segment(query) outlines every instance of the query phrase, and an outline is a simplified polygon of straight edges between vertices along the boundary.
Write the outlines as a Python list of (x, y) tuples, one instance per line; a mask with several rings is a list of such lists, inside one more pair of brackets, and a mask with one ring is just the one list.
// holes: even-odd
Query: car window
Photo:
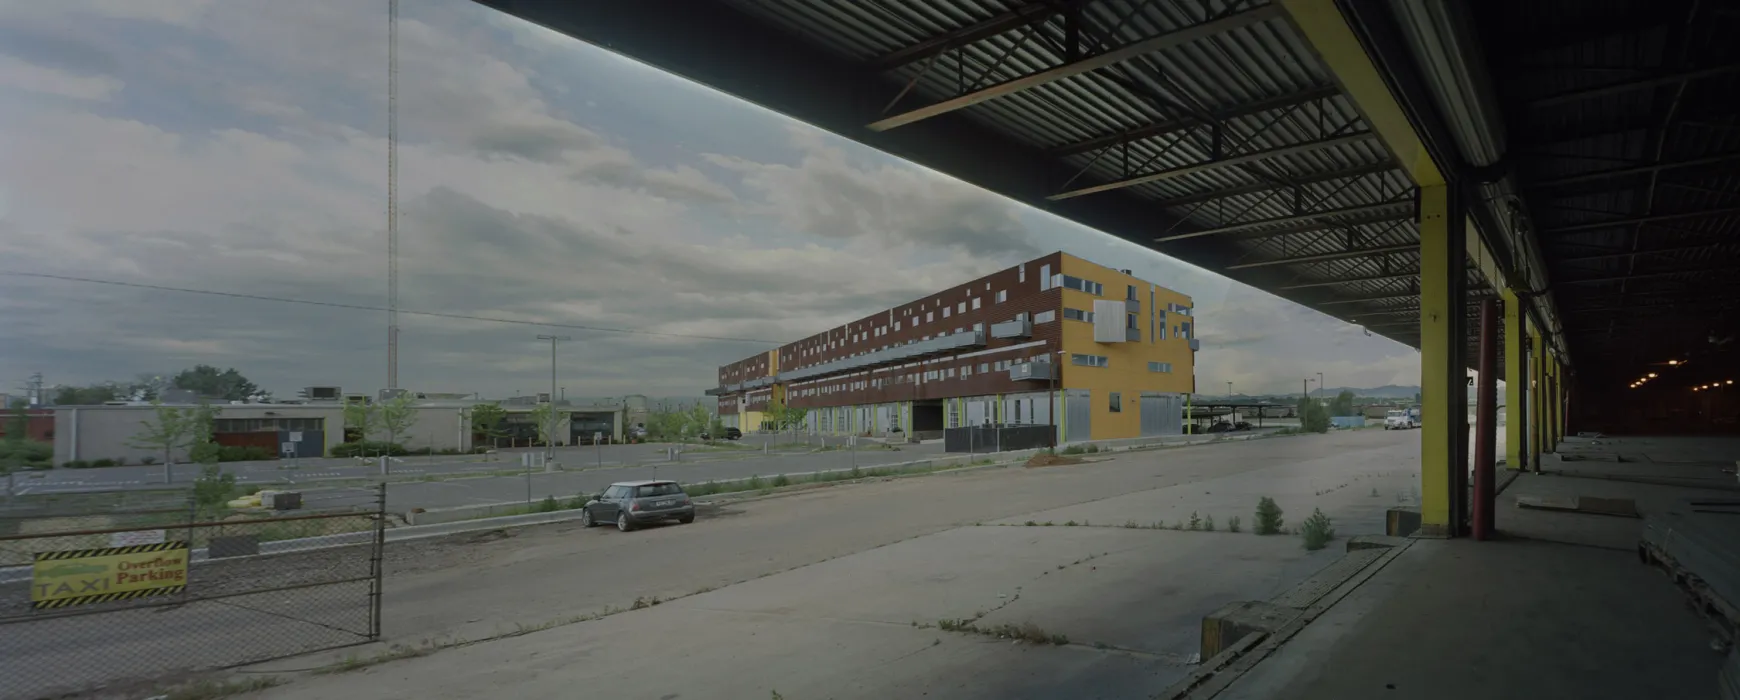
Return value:
[(620, 498), (622, 496), (625, 489), (621, 486), (610, 486), (605, 493), (605, 498), (610, 499)]
[(636, 498), (641, 498), (680, 495), (682, 492), (681, 488), (675, 483), (658, 484), (644, 485), (637, 488)]

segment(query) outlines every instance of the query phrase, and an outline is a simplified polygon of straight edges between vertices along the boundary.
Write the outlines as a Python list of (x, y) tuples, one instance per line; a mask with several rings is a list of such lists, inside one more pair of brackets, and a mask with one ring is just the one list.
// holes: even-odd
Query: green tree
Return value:
[(411, 395), (407, 393), (398, 396), (381, 404), (379, 412), (381, 429), (387, 434), (388, 443), (397, 443), (399, 437), (407, 434), (415, 423), (418, 411)]
[(479, 403), (472, 407), (470, 416), (472, 432), (476, 435), (480, 435), (489, 440), (492, 447), (495, 440), (507, 435), (504, 425), (507, 415), (505, 410), (498, 405), (489, 403)]
[(259, 387), (233, 368), (219, 370), (213, 366), (201, 364), (178, 373), (171, 381), (171, 385), (175, 388), (191, 391), (203, 396), (228, 400), (245, 400), (260, 393)]
[(1327, 432), (1330, 426), (1328, 411), (1320, 402), (1308, 397), (1301, 399), (1297, 409), (1300, 418), (1302, 430), (1321, 433)]
[(200, 475), (194, 483), (193, 495), (196, 507), (201, 515), (210, 519), (221, 517), (228, 509), (227, 503), (234, 498), (236, 478), (233, 474), (225, 473), (218, 464), (206, 464), (202, 467)]
[(572, 412), (558, 410), (550, 403), (539, 403), (531, 412), (531, 417), (537, 432), (538, 439), (546, 445), (553, 445), (562, 422), (568, 419)]
[(213, 423), (219, 410), (207, 404), (184, 408), (163, 405), (159, 402), (153, 402), (153, 416), (141, 422), (142, 429), (130, 439), (130, 446), (143, 449), (162, 450), (164, 457), (165, 481), (172, 481), (173, 473), (174, 454), (177, 450), (200, 445), (210, 445)]
[(381, 422), (381, 407), (375, 403), (354, 402), (345, 404), (343, 411), (345, 427), (348, 431), (356, 431), (359, 441), (366, 441), (379, 429)]
[(1355, 396), (1352, 392), (1344, 390), (1339, 393), (1330, 405), (1331, 415), (1339, 417), (1352, 416), (1357, 415), (1354, 405)]
[(57, 388), (54, 398), (55, 405), (71, 406), (86, 405), (98, 405), (119, 399), (116, 388), (113, 384), (95, 384), (85, 387), (63, 386)]

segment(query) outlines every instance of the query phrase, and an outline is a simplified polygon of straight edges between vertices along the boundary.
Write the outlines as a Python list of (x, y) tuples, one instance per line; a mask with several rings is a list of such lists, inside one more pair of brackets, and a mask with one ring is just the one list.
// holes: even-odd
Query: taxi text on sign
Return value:
[(182, 592), (187, 582), (188, 548), (185, 541), (108, 548), (36, 553), (34, 562), (31, 595), (33, 608), (55, 608)]

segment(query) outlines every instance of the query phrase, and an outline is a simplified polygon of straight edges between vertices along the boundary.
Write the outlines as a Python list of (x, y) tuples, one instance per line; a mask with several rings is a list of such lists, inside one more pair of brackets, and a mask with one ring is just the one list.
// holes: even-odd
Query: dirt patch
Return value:
[(1078, 457), (1045, 453), (1037, 453), (1024, 464), (1027, 468), (1082, 464), (1086, 461)]

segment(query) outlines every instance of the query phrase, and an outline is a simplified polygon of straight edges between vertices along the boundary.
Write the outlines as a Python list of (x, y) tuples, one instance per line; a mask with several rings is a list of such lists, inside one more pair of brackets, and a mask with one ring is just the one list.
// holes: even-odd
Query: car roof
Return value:
[(676, 484), (671, 480), (641, 480), (639, 481), (633, 481), (615, 482), (611, 486), (622, 486), (633, 487), (651, 485)]

